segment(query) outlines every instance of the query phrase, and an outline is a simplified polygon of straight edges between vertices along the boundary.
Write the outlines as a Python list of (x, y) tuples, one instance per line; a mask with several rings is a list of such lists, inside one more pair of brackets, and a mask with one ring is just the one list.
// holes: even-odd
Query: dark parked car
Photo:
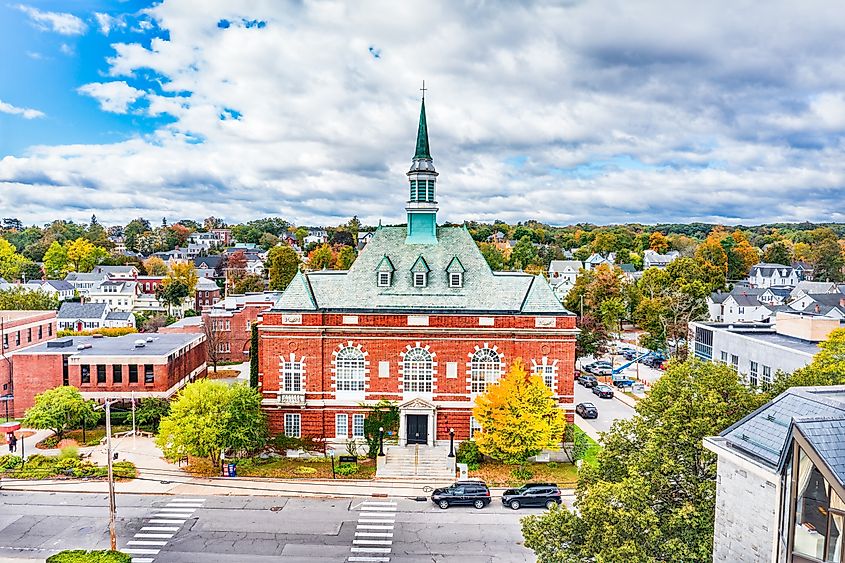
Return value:
[(624, 351), (622, 355), (625, 359), (630, 361), (636, 359), (640, 354), (640, 353), (634, 350), (629, 349)]
[(592, 375), (582, 375), (577, 382), (587, 388), (595, 387), (599, 383), (596, 377)]
[(618, 379), (613, 381), (613, 385), (619, 389), (623, 389), (632, 387), (635, 382), (629, 379)]
[(593, 394), (597, 395), (601, 398), (613, 398), (614, 394), (613, 389), (609, 386), (603, 384), (595, 386), (592, 390)]
[(598, 410), (593, 404), (589, 402), (579, 403), (576, 407), (575, 412), (585, 419), (598, 419)]
[(523, 506), (527, 507), (531, 506), (552, 508), (553, 506), (561, 504), (561, 492), (557, 485), (550, 483), (529, 483), (517, 489), (509, 489), (504, 492), (502, 496), (502, 501), (504, 505), (516, 510)]
[(471, 505), (478, 509), (485, 508), (491, 501), (490, 490), (483, 481), (458, 481), (447, 487), (434, 489), (431, 500), (443, 510), (453, 505)]
[(655, 369), (662, 369), (662, 366), (666, 360), (662, 358), (658, 357), (651, 356), (646, 358), (641, 362), (646, 366), (651, 367)]
[(612, 363), (605, 361), (597, 361), (591, 363), (584, 367), (584, 370), (590, 373), (596, 374), (601, 370), (612, 370)]

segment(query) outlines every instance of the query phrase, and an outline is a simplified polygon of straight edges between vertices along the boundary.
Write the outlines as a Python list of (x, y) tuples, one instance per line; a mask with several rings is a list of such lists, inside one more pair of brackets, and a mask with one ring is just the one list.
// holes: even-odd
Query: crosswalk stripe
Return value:
[(137, 538), (149, 538), (168, 539), (172, 538), (175, 534), (168, 534), (146, 533), (136, 533), (134, 537)]
[(359, 523), (378, 524), (394, 524), (396, 520), (390, 519), (392, 520), (378, 519), (359, 519), (358, 521)]
[(174, 512), (191, 514), (195, 512), (195, 509), (191, 508), (179, 508), (165, 507), (156, 509), (162, 512)]
[(134, 563), (152, 563), (154, 562), (154, 558), (142, 557), (132, 557), (131, 560)]
[(361, 547), (352, 547), (351, 551), (355, 553), (390, 553), (391, 548), (383, 548), (375, 547), (371, 548)]
[(375, 501), (367, 500), (362, 502), (365, 505), (387, 505), (396, 506), (397, 503), (394, 501)]
[(350, 556), (347, 560), (350, 562), (389, 562), (391, 558), (387, 557), (377, 557), (355, 556)]
[(163, 546), (168, 543), (164, 541), (160, 541), (132, 540), (127, 542), (127, 545), (151, 546)]
[(172, 502), (205, 502), (206, 498), (176, 498), (169, 500)]
[(373, 512), (363, 512), (363, 511), (359, 513), (359, 517), (387, 517), (385, 518), (395, 517), (395, 513)]
[(392, 545), (393, 541), (391, 540), (367, 539), (354, 539), (353, 542), (354, 545)]
[(123, 548), (122, 551), (131, 555), (133, 554), (146, 555), (156, 555), (161, 551), (158, 549), (150, 549), (128, 548)]
[(186, 519), (194, 516), (190, 513), (176, 512), (160, 512), (155, 515), (156, 517), (175, 518), (182, 518)]
[(146, 531), (167, 532), (175, 532), (180, 529), (177, 527), (142, 527), (140, 531)]
[(185, 520), (163, 519), (152, 519), (148, 521), (153, 524), (182, 524), (186, 521)]
[(365, 505), (361, 507), (361, 511), (373, 511), (392, 512), (396, 512), (396, 507), (382, 506), (371, 506)]
[(395, 526), (391, 525), (380, 525), (362, 524), (358, 524), (357, 527), (358, 529), (381, 530), (393, 530)]
[(355, 536), (370, 537), (377, 537), (392, 538), (394, 533), (387, 532), (381, 533), (383, 532), (355, 532)]
[(172, 508), (202, 508), (204, 504), (194, 503), (168, 503), (165, 507)]

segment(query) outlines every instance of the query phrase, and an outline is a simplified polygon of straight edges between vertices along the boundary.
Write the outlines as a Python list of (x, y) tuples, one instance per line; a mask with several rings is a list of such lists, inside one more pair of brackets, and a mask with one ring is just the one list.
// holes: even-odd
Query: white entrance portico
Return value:
[(399, 405), (400, 420), (399, 425), (399, 446), (418, 444), (431, 446), (435, 445), (436, 431), (436, 405), (420, 397), (416, 397)]

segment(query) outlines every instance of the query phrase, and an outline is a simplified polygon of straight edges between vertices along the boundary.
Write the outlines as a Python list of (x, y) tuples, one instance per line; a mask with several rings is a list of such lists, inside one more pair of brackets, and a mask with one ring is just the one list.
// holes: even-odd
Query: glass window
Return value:
[(487, 385), (498, 380), (501, 374), (501, 360), (497, 352), (489, 348), (483, 348), (476, 351), (471, 360), (471, 393), (483, 393), (486, 389)]
[(81, 384), (90, 384), (90, 365), (81, 365)]
[(352, 414), (352, 434), (353, 438), (363, 438), (365, 435), (365, 431), (364, 424), (365, 418), (364, 414)]
[(282, 390), (290, 392), (302, 392), (302, 378), (304, 373), (303, 362), (301, 361), (286, 361), (283, 359), (281, 363), (281, 376)]
[[(793, 553), (811, 557), (821, 560), (830, 561), (830, 559), (824, 559), (827, 551), (841, 549), (837, 544), (841, 544), (841, 521), (830, 520), (832, 507), (845, 507), (804, 451), (798, 448), (799, 456), (797, 471), (797, 480)], [(836, 497), (831, 503), (831, 496)]]
[(340, 350), (335, 358), (336, 386), (336, 391), (364, 391), (366, 382), (365, 379), (365, 358), (363, 352), (356, 347), (351, 347), (347, 346)]
[(463, 273), (451, 273), (449, 276), (449, 281), (450, 287), (459, 288), (463, 286), (462, 279)]
[(721, 352), (720, 353), (720, 357), (721, 363), (726, 364), (727, 364), (728, 360), (728, 356), (727, 352), (723, 351)]
[(122, 365), (116, 364), (114, 365), (113, 366), (113, 383), (122, 383)]
[(771, 366), (762, 365), (762, 383), (765, 387), (772, 383)]
[(49, 324), (47, 325), (48, 329), (48, 336), (52, 336), (53, 331), (52, 330), (52, 324)]
[(422, 273), (416, 272), (413, 276), (414, 287), (425, 287), (426, 283), (427, 273)]
[(543, 364), (543, 365), (534, 365), (533, 375), (541, 377), (548, 388), (553, 390), (553, 382), (556, 369), (554, 365)]
[(106, 366), (102, 364), (98, 364), (96, 368), (97, 370), (97, 382), (98, 384), (102, 383), (106, 383)]
[(475, 433), (481, 430), (481, 427), (474, 416), (470, 416), (470, 439), (474, 439)]
[(27, 329), (27, 343), (32, 342), (32, 329), (31, 327)]
[(149, 364), (144, 364), (144, 383), (149, 384), (154, 383), (154, 372), (153, 365)]
[(335, 427), (335, 438), (348, 438), (348, 414), (336, 414)]
[(734, 371), (738, 371), (739, 358), (735, 355), (731, 355), (731, 366)]
[(43, 325), (39, 325), (38, 328), (38, 339), (42, 339), (43, 337)]
[(378, 277), (378, 287), (389, 287), (391, 280), (391, 272), (379, 272)]
[(129, 383), (138, 383), (138, 366), (133, 364), (128, 366), (128, 377)]
[(20, 345), (21, 340), (20, 331), (17, 331), (15, 337), (15, 345), (18, 346)]
[(9, 335), (5, 334), (3, 336), (3, 347), (4, 349), (8, 349), (9, 345), (9, 341), (8, 336)]
[(843, 552), (842, 545), (843, 526), (845, 523), (845, 515), (833, 512), (831, 512), (830, 522), (828, 527), (829, 531), (829, 538), (826, 553), (828, 554), (824, 561), (841, 562)]
[(403, 360), (403, 388), (404, 392), (421, 392), (425, 393), (432, 392), (433, 388), (433, 362), (431, 354), (426, 350), (422, 348), (413, 348), (406, 353)]
[(290, 437), (300, 437), (301, 433), (301, 414), (285, 414), (284, 421), (284, 426), (285, 436)]
[(758, 363), (751, 360), (750, 364), (749, 383), (753, 386), (758, 386)]

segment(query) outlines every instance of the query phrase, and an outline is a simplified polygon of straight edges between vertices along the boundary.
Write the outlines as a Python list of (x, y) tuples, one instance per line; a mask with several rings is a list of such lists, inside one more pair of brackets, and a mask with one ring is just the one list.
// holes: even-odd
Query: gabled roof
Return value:
[(838, 292), (837, 284), (830, 282), (800, 281), (792, 290), (790, 294), (792, 297), (796, 297), (800, 294), (811, 294), (834, 293)]
[(45, 280), (42, 285), (48, 285), (57, 291), (71, 291), (74, 289), (73, 285), (68, 282), (64, 280)]
[(731, 298), (737, 303), (738, 306), (745, 307), (756, 307), (762, 305), (758, 298), (756, 294), (738, 293), (731, 293), (727, 296)]
[[(313, 303), (320, 310), (359, 312), (440, 313), (516, 314), (527, 312), (522, 306), (530, 304), (531, 314), (570, 315), (556, 298), (545, 280), (520, 272), (492, 272), (474, 240), (463, 227), (437, 227), (437, 244), (406, 244), (406, 227), (381, 227), (361, 252), (348, 271), (315, 271), (302, 275), (302, 281), (294, 280), (273, 308), (279, 311), (304, 310)], [(386, 255), (397, 271), (408, 272), (422, 255), (430, 272), (445, 272), (456, 255), (465, 269), (466, 276), (462, 287), (449, 287), (447, 276), (432, 275), (426, 287), (413, 287), (412, 276), (397, 276), (391, 287), (379, 287), (375, 273)], [(545, 292), (535, 287), (533, 295), (528, 299), (532, 284), (545, 286)]]
[(562, 272), (570, 269), (576, 272), (583, 268), (583, 263), (578, 260), (551, 260), (549, 268), (549, 272)]
[(392, 272), (396, 270), (393, 264), (387, 255), (384, 255), (382, 259), (379, 262), (376, 268), (376, 271), (383, 272)]
[(124, 321), (129, 320), (130, 316), (133, 313), (129, 312), (114, 311), (107, 314), (106, 320), (120, 320)]
[(758, 275), (763, 277), (786, 276), (791, 276), (794, 272), (792, 267), (787, 265), (772, 263), (759, 263), (752, 266), (750, 270), (749, 277), (754, 277)]
[(450, 273), (464, 273), (466, 270), (458, 257), (454, 256), (445, 270)]
[(427, 263), (422, 255), (419, 255), (417, 259), (411, 267), (410, 270), (417, 273), (427, 273), (431, 271)]
[(58, 312), (57, 318), (62, 319), (102, 319), (106, 315), (107, 303), (75, 303), (63, 302)]

